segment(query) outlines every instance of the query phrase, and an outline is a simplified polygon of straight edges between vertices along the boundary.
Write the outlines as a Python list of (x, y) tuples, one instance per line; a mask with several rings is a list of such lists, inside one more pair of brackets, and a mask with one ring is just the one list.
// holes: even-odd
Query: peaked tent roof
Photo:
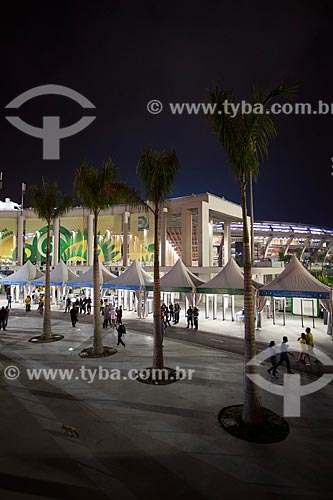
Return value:
[(260, 295), (266, 296), (285, 297), (317, 298), (322, 299), (329, 299), (330, 293), (330, 287), (321, 283), (309, 272), (303, 266), (296, 257), (293, 257), (282, 273), (270, 283), (260, 289)]
[(241, 269), (232, 257), (231, 257), (228, 262), (219, 273), (210, 280), (203, 285), (198, 288), (198, 292), (207, 293), (223, 293), (233, 295), (244, 295), (244, 277)]
[(204, 280), (200, 279), (196, 275), (189, 271), (180, 258), (176, 263), (160, 280), (161, 291), (171, 292), (175, 291), (180, 292), (191, 292), (195, 288), (199, 287), (200, 285), (204, 284)]
[(39, 278), (45, 275), (35, 266), (28, 260), (23, 266), (11, 275), (6, 277), (2, 280), (2, 284), (15, 285), (28, 285), (31, 281)]
[(141, 266), (137, 260), (134, 260), (124, 273), (123, 273), (115, 280), (111, 280), (107, 279), (103, 284), (103, 288), (108, 288), (134, 290), (138, 290), (142, 287), (145, 287), (153, 284), (153, 279), (150, 274), (143, 270)]
[[(79, 276), (67, 282), (68, 286), (93, 288), (93, 265), (86, 272)], [(102, 286), (106, 279), (113, 280), (117, 278), (115, 275), (108, 271), (106, 267), (101, 263), (99, 261), (99, 271), (100, 283)]]
[[(69, 281), (77, 278), (77, 275), (68, 267), (65, 264), (61, 259), (59, 262), (50, 273), (50, 282), (51, 286), (61, 286), (65, 284)], [(45, 283), (45, 275), (44, 277), (32, 281), (32, 284), (38, 286), (38, 285), (43, 286)]]

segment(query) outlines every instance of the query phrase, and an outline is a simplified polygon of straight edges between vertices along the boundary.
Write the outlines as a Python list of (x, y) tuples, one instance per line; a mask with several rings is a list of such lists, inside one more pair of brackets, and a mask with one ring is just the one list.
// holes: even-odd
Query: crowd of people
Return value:
[[(161, 309), (161, 314), (162, 336), (166, 333), (168, 327), (178, 324), (180, 319), (180, 315), (181, 307), (178, 301), (174, 304), (170, 303), (169, 306), (162, 302)], [(190, 305), (186, 312), (187, 324), (187, 328), (191, 327), (194, 331), (198, 331), (199, 317), (199, 309), (195, 306), (192, 308)]]

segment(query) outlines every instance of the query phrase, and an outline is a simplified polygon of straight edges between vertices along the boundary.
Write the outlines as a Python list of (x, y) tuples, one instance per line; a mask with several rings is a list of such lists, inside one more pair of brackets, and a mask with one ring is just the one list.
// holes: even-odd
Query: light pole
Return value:
[(23, 212), (24, 198), (24, 196), (26, 192), (26, 185), (23, 181), (22, 183), (21, 194), (21, 212)]

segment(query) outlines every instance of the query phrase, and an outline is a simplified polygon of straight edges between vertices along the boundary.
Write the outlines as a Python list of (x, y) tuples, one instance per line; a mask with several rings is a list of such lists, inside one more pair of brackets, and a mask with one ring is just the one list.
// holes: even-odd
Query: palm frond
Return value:
[(29, 186), (29, 191), (31, 198), (31, 204), (35, 212), (39, 218), (44, 219), (49, 223), (67, 212), (72, 207), (73, 197), (70, 195), (62, 195), (58, 188), (57, 182), (52, 183), (43, 177), (42, 180), (42, 187), (35, 185)]
[(153, 149), (151, 145), (144, 149), (139, 159), (136, 170), (144, 186), (146, 198), (154, 203), (155, 208), (165, 200), (166, 196), (172, 192), (174, 181), (176, 176), (180, 170), (180, 166), (175, 151), (158, 151)]

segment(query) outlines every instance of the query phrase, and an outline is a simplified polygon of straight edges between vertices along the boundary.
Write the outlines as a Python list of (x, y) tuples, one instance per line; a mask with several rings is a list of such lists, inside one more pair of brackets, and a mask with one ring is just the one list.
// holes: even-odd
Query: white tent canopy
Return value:
[(103, 288), (109, 288), (129, 290), (138, 290), (153, 284), (153, 279), (150, 274), (143, 270), (141, 266), (137, 260), (134, 260), (124, 273), (115, 279), (106, 279), (103, 284)]
[[(51, 286), (64, 286), (67, 282), (77, 278), (77, 275), (69, 268), (65, 264), (61, 259), (60, 261), (54, 268), (50, 273), (50, 282)], [(45, 275), (44, 277), (32, 281), (31, 284), (37, 286), (45, 286)]]
[[(82, 275), (68, 281), (66, 286), (93, 288), (94, 279), (93, 278), (93, 266), (84, 273)], [(115, 275), (108, 271), (106, 267), (101, 263), (99, 263), (99, 273), (100, 285), (102, 286), (106, 280), (112, 281), (118, 279)]]
[(260, 289), (259, 294), (263, 296), (282, 297), (318, 298), (319, 299), (329, 299), (331, 288), (319, 281), (309, 272), (308, 272), (295, 256), (292, 259), (281, 274), (269, 284), (264, 286)]
[(228, 262), (218, 274), (210, 280), (198, 288), (198, 292), (215, 294), (220, 293), (232, 295), (239, 295), (244, 294), (244, 277), (241, 269), (232, 257), (231, 257)]
[(180, 258), (173, 267), (160, 279), (160, 283), (161, 291), (168, 292), (192, 292), (196, 288), (203, 284), (204, 284), (204, 280), (200, 279), (196, 275), (189, 271)]
[[(201, 293), (218, 294), (240, 295), (244, 295), (244, 277), (242, 269), (238, 265), (235, 261), (233, 257), (231, 257), (228, 262), (219, 273), (210, 280), (203, 285), (199, 286), (197, 291)], [(252, 280), (252, 285), (256, 288), (260, 288), (262, 285)]]
[(35, 266), (28, 260), (21, 268), (11, 275), (6, 277), (2, 280), (2, 284), (9, 285), (20, 285), (24, 286), (26, 285), (30, 285), (31, 281), (39, 278), (44, 277), (44, 274)]

